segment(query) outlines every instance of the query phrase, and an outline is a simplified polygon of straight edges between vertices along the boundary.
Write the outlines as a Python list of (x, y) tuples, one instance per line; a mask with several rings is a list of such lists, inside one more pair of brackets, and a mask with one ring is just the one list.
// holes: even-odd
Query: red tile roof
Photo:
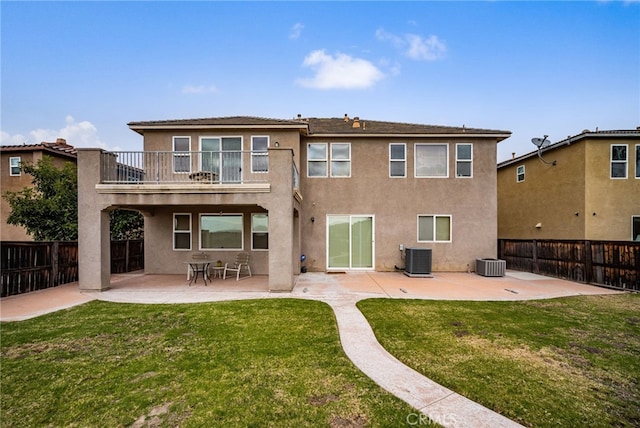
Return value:
[(25, 152), (42, 151), (75, 159), (77, 158), (77, 151), (75, 147), (67, 144), (65, 139), (58, 138), (56, 142), (42, 142), (38, 144), (7, 145), (0, 146), (0, 152)]

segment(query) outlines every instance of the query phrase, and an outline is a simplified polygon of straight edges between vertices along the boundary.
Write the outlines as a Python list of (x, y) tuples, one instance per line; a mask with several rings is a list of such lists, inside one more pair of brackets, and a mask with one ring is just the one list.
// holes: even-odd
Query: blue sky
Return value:
[(289, 119), (299, 115), (315, 117), (341, 117), (346, 113), (364, 119), (509, 130), (513, 136), (498, 145), (498, 161), (533, 151), (532, 138), (547, 134), (553, 143), (587, 129), (634, 129), (640, 125), (640, 2), (636, 1), (538, 1), (290, 2), (167, 2), (161, 1), (121, 2), (22, 2), (1, 1), (1, 144), (37, 143), (63, 137), (76, 147), (102, 147), (115, 150), (142, 150), (142, 138), (125, 125), (132, 121), (244, 115)]

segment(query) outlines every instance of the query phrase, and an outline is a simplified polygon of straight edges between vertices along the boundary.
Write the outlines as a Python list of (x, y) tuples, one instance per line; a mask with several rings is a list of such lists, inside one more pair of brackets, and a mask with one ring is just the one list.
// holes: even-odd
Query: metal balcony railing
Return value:
[(188, 152), (168, 151), (146, 151), (142, 152), (124, 151), (106, 152), (102, 154), (102, 184), (163, 184), (186, 183), (215, 184), (235, 184), (268, 182), (269, 172), (269, 162), (268, 151), (192, 151)]

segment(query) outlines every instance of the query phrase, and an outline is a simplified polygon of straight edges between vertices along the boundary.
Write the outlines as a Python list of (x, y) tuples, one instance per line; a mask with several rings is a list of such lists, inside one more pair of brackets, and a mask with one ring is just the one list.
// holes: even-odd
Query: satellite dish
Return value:
[(548, 136), (546, 135), (542, 138), (532, 138), (531, 142), (539, 148), (543, 148), (548, 146), (551, 144), (550, 140), (547, 139)]
[(537, 146), (538, 150), (538, 156), (541, 161), (547, 164), (553, 165), (554, 166), (556, 165), (556, 161), (548, 162), (543, 159), (541, 155), (541, 149), (547, 147), (551, 144), (550, 140), (547, 139), (549, 135), (544, 135), (543, 138), (532, 138), (531, 141), (533, 144)]

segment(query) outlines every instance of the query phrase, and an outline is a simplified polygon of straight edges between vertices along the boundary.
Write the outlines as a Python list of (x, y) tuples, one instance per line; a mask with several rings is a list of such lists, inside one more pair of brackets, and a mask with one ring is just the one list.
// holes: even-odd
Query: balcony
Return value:
[(268, 152), (234, 151), (227, 151), (213, 152), (209, 151), (179, 152), (148, 151), (144, 152), (106, 152), (102, 154), (102, 184), (160, 184), (191, 183), (208, 184), (260, 182), (268, 182), (269, 168), (269, 157)]
[(295, 197), (300, 200), (298, 169), (290, 156), (270, 157), (269, 151), (192, 151), (188, 152), (166, 151), (115, 151), (101, 153), (100, 163), (101, 177), (97, 188), (100, 193), (152, 193), (160, 190), (170, 193), (194, 192), (211, 193), (252, 193), (269, 192), (275, 180), (281, 180), (281, 174), (289, 167), (292, 172), (292, 189)]

